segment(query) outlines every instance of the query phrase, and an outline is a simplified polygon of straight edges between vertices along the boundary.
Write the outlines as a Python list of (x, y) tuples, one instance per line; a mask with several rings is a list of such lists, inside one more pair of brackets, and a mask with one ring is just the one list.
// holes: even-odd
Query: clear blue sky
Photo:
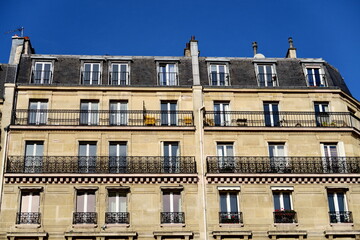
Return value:
[(292, 35), (299, 58), (322, 58), (340, 70), (354, 97), (360, 100), (360, 16), (360, 0), (250, 0), (234, 1), (224, 0), (218, 1), (172, 0), (52, 0), (0, 0), (0, 62), (7, 63), (10, 50), (12, 34), (3, 34), (20, 26), (25, 27), (25, 36), (29, 36), (37, 54), (89, 54), (175, 56), (182, 55), (185, 44), (192, 34), (196, 36), (202, 56), (221, 56), (252, 57), (251, 42), (258, 41), (259, 51), (267, 57), (284, 57), (288, 47), (287, 38)]

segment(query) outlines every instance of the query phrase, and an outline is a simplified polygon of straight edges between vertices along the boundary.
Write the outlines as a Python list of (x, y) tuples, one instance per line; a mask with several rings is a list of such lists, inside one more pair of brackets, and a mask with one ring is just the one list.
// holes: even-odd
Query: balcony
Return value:
[(277, 211), (273, 212), (274, 216), (274, 223), (297, 223), (297, 216), (295, 211), (293, 210), (280, 210), (282, 211)]
[(348, 211), (331, 211), (330, 213), (329, 211), (330, 223), (353, 223), (352, 214), (352, 212)]
[(219, 223), (222, 224), (239, 224), (243, 222), (242, 217), (242, 213), (240, 212), (219, 212)]
[(95, 212), (74, 212), (73, 215), (73, 224), (97, 224), (97, 213)]
[(7, 173), (28, 173), (32, 174), (39, 173), (78, 173), (87, 174), (91, 173), (104, 174), (184, 174), (191, 174), (196, 173), (196, 165), (195, 158), (192, 156), (166, 157), (162, 156), (132, 156), (120, 157), (98, 156), (87, 157), (71, 156), (47, 156), (37, 157), (15, 156), (9, 156), (7, 164)]
[(16, 216), (16, 224), (40, 224), (41, 214), (42, 213), (36, 212), (18, 212)]
[(18, 125), (36, 125), (59, 126), (172, 126), (183, 127), (194, 126), (194, 121), (192, 111), (180, 111), (134, 110), (121, 110), (117, 111), (101, 110), (91, 110), (87, 111), (79, 110), (37, 110), (21, 109), (13, 111), (13, 124)]
[(329, 128), (348, 127), (352, 127), (360, 130), (360, 119), (348, 112), (324, 112), (320, 113), (312, 112), (275, 112), (253, 111), (207, 111), (205, 114), (204, 125), (211, 127), (221, 126), (222, 127), (285, 127), (308, 128), (325, 127)]
[(105, 223), (108, 224), (129, 224), (129, 213), (127, 212), (106, 212), (105, 215)]
[(275, 73), (259, 73), (257, 76), (258, 86), (263, 87), (272, 87), (277, 86), (277, 77)]
[(34, 84), (49, 84), (51, 83), (52, 75), (52, 71), (50, 70), (33, 70), (31, 79), (31, 83)]
[(275, 157), (253, 156), (240, 156), (230, 157), (208, 156), (207, 159), (207, 173), (264, 173), (287, 174), (337, 174), (360, 173), (360, 157), (285, 157)]
[(185, 222), (185, 217), (184, 212), (161, 212), (160, 219), (161, 217), (161, 224), (184, 224)]

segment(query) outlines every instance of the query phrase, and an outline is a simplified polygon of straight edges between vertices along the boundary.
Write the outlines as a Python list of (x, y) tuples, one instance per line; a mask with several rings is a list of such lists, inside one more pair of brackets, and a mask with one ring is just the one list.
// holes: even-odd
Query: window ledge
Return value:
[(298, 223), (274, 223), (274, 227), (281, 226), (297, 226), (300, 224)]
[(331, 227), (336, 226), (354, 226), (354, 223), (330, 223), (330, 225)]
[(15, 228), (26, 229), (33, 229), (40, 228), (41, 226), (41, 224), (17, 224), (16, 223)]
[(130, 226), (130, 224), (124, 224), (118, 223), (120, 224), (105, 224), (104, 226), (107, 228), (117, 228), (115, 227), (124, 228), (129, 228)]
[(160, 227), (184, 227), (187, 225), (183, 224), (178, 223), (180, 224), (177, 223), (175, 224), (170, 223), (163, 223), (165, 224), (160, 224)]
[(244, 224), (242, 223), (237, 224), (233, 224), (229, 223), (230, 224), (222, 223), (218, 225), (220, 226), (218, 227), (222, 227), (237, 228), (244, 227)]
[(99, 226), (96, 224), (73, 224), (72, 227), (75, 228), (96, 228)]

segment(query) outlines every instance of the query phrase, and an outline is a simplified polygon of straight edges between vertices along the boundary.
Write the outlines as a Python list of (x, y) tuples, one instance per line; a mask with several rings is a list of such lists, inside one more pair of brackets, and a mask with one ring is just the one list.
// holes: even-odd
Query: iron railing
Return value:
[(352, 223), (353, 221), (352, 216), (352, 212), (350, 211), (330, 211), (329, 214), (330, 219), (330, 223)]
[(161, 217), (161, 224), (176, 223), (185, 223), (185, 216), (184, 212), (161, 212), (160, 219)]
[(258, 86), (262, 87), (266, 86), (267, 87), (272, 87), (277, 86), (277, 77), (275, 73), (260, 73), (257, 75), (258, 85)]
[(207, 159), (207, 172), (210, 173), (276, 173), (299, 174), (330, 174), (334, 173), (338, 174), (355, 173), (360, 173), (360, 157), (276, 157), (254, 156), (238, 156), (230, 157), (208, 156)]
[(28, 125), (73, 126), (85, 125), (96, 126), (194, 126), (193, 111), (172, 111), (150, 110), (142, 111), (144, 110), (73, 110), (53, 110), (41, 109), (37, 110), (23, 109), (18, 109), (13, 112), (13, 124), (18, 125)]
[(240, 212), (219, 212), (219, 223), (230, 224), (239, 224), (243, 222), (242, 217), (242, 213)]
[(347, 112), (324, 112), (320, 113), (314, 112), (277, 112), (255, 111), (206, 111), (204, 118), (204, 126), (218, 126), (253, 127), (334, 127), (332, 128), (341, 127), (352, 127), (360, 129), (360, 119), (351, 113)]
[(129, 72), (112, 72), (114, 71), (110, 72), (110, 84), (113, 85), (119, 85), (123, 86), (125, 85), (129, 85)]
[(41, 220), (41, 213), (37, 212), (18, 212), (16, 216), (16, 224), (40, 224)]
[(73, 215), (73, 224), (97, 224), (97, 213), (95, 212), (74, 212)]
[(297, 215), (295, 211), (293, 210), (283, 210), (281, 211), (277, 211), (273, 212), (274, 216), (274, 223), (297, 223)]
[(327, 87), (326, 76), (325, 74), (307, 74), (306, 77), (308, 84), (308, 86), (313, 87)]
[(195, 157), (191, 156), (165, 157), (163, 156), (133, 156), (119, 157), (97, 156), (88, 157), (70, 156), (44, 156), (40, 157), (26, 156), (9, 156), (7, 163), (7, 173), (119, 173), (123, 174), (152, 173), (188, 174), (196, 173), (196, 166)]
[(99, 85), (101, 80), (101, 72), (99, 71), (82, 71), (82, 84), (87, 85)]
[(178, 73), (176, 72), (159, 72), (158, 75), (158, 85), (165, 86), (174, 86), (179, 85), (178, 82)]
[(209, 76), (210, 82), (212, 86), (229, 86), (229, 74), (227, 73), (217, 72), (213, 72), (209, 74)]
[(129, 224), (129, 212), (106, 212), (105, 215), (105, 223), (108, 224)]
[(50, 70), (33, 70), (32, 74), (31, 83), (36, 84), (49, 84), (51, 83), (52, 75), (52, 71)]

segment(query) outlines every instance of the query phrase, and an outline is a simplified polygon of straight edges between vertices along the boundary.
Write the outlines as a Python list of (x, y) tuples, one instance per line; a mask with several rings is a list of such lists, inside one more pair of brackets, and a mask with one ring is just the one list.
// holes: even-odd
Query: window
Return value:
[(76, 212), (74, 212), (74, 215), (73, 224), (96, 224), (97, 222), (96, 204), (95, 195), (95, 190), (77, 190), (76, 203)]
[(159, 63), (158, 66), (158, 75), (159, 85), (167, 86), (171, 86), (178, 85), (177, 66), (175, 63)]
[(127, 146), (126, 142), (110, 142), (109, 147), (109, 169), (110, 173), (126, 173), (127, 171)]
[(291, 171), (291, 169), (289, 169), (285, 152), (285, 144), (283, 143), (269, 143), (268, 146), (270, 161), (271, 172), (278, 173), (285, 173)]
[(98, 105), (99, 105), (98, 101), (91, 101), (85, 100), (80, 102), (80, 124), (83, 125), (98, 125), (99, 123), (99, 116)]
[(214, 102), (214, 112), (215, 126), (229, 126), (231, 122), (230, 120), (229, 103), (230, 102)]
[(111, 63), (110, 80), (110, 84), (113, 85), (129, 85), (129, 71), (128, 69), (129, 67), (127, 63), (113, 63), (112, 65)]
[(228, 69), (227, 70), (227, 65), (223, 64), (210, 64), (209, 67), (210, 85), (215, 86), (228, 86), (230, 85)]
[(346, 159), (344, 156), (340, 157), (339, 154), (338, 143), (321, 143), (321, 149), (323, 157), (323, 161), (324, 173), (345, 173), (347, 172), (346, 165)]
[(275, 69), (275, 65), (271, 64), (261, 65), (257, 64), (257, 74), (258, 86), (263, 87), (270, 87), (277, 86), (277, 77)]
[(83, 67), (82, 78), (82, 84), (87, 85), (99, 85), (100, 83), (101, 72), (100, 63), (84, 63)]
[(296, 217), (296, 213), (293, 209), (291, 191), (281, 190), (275, 190), (277, 191), (273, 191), (274, 211), (274, 222), (277, 223), (295, 223), (297, 222)]
[(47, 123), (47, 106), (48, 104), (47, 100), (30, 100), (29, 105), (29, 109), (28, 124), (31, 125), (42, 125)]
[(330, 126), (330, 122), (329, 107), (329, 103), (327, 102), (315, 102), (314, 105), (316, 121), (316, 126), (320, 127), (325, 126), (323, 127)]
[(165, 173), (179, 173), (180, 169), (179, 154), (180, 156), (179, 149), (179, 143), (177, 142), (164, 142), (163, 145), (163, 156), (164, 160), (163, 165), (163, 169)]
[(127, 211), (127, 192), (118, 190), (109, 190), (108, 193), (108, 209), (106, 213), (105, 219), (105, 223), (108, 224), (129, 224), (129, 214)]
[(233, 143), (217, 143), (217, 152), (219, 168), (221, 172), (234, 172), (235, 168), (234, 158), (233, 147)]
[(220, 191), (220, 204), (219, 221), (220, 223), (237, 224), (242, 223), (241, 214), (239, 210), (238, 193), (237, 191)]
[(346, 193), (345, 189), (329, 189), (328, 194), (329, 215), (330, 219), (330, 223), (352, 223), (352, 214), (348, 209), (346, 198)]
[(110, 101), (110, 125), (127, 125), (128, 123), (128, 109), (127, 111), (128, 106), (128, 102), (126, 101)]
[(170, 190), (168, 191), (163, 191), (163, 206), (161, 214), (161, 222), (162, 224), (181, 223), (185, 223), (184, 212), (181, 212), (181, 191)]
[(25, 152), (25, 161), (24, 168), (25, 173), (40, 173), (42, 172), (43, 158), (43, 154), (44, 146), (43, 141), (26, 141)]
[(94, 173), (96, 172), (96, 168), (97, 150), (96, 142), (80, 142), (79, 145), (79, 162), (78, 164), (80, 173)]
[(17, 214), (17, 218), (16, 223), (19, 224), (40, 224), (41, 215), (40, 212), (40, 191), (30, 190), (22, 190), (21, 193), (20, 210)]
[(265, 122), (265, 126), (269, 127), (280, 126), (279, 111), (279, 103), (277, 102), (265, 102), (263, 103)]
[(177, 124), (177, 105), (176, 101), (161, 101), (161, 125), (170, 126), (176, 126)]
[(311, 87), (326, 87), (327, 85), (325, 75), (321, 66), (316, 66), (310, 67), (311, 66), (305, 68), (305, 69), (307, 84), (307, 85)]
[(52, 80), (52, 71), (53, 71), (51, 62), (35, 62), (34, 66), (33, 67), (32, 79), (32, 83), (37, 84), (50, 84)]

